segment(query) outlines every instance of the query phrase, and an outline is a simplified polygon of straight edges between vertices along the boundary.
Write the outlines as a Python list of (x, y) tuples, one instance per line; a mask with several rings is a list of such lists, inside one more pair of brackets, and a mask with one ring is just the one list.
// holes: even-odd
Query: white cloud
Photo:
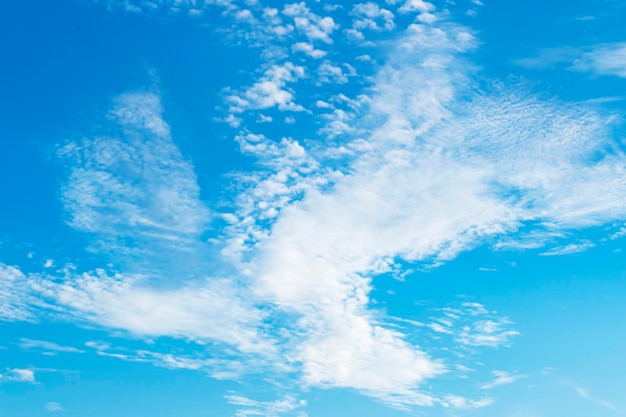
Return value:
[[(232, 393), (225, 396), (229, 403), (239, 407), (236, 413), (236, 417), (258, 416), (277, 417), (286, 413), (290, 413), (306, 406), (306, 401), (298, 399), (291, 395), (286, 395), (282, 398), (272, 401), (261, 401), (253, 400), (243, 396)], [(297, 415), (300, 417), (306, 417), (305, 413), (302, 412)]]
[[(434, 403), (436, 399), (419, 391), (420, 382), (443, 371), (444, 367), (404, 340), (403, 335), (383, 327), (376, 313), (368, 308), (371, 277), (389, 269), (393, 259), (400, 258), (410, 262), (444, 262), (464, 251), (501, 237), (514, 238), (516, 230), (526, 222), (535, 222), (539, 236), (573, 228), (592, 226), (626, 215), (626, 196), (621, 155), (607, 154), (592, 164), (589, 158), (611, 141), (604, 119), (586, 108), (533, 97), (518, 86), (499, 86), (468, 96), (474, 87), (469, 81), (470, 67), (456, 54), (473, 49), (475, 42), (467, 28), (447, 24), (437, 27), (412, 24), (374, 80), (376, 94), (368, 99), (369, 109), (364, 117), (368, 132), (348, 160), (350, 165), (341, 173), (319, 174), (329, 179), (321, 192), (311, 182), (301, 188), (305, 196), (282, 207), (267, 233), (259, 232), (241, 269), (252, 279), (257, 296), (301, 317), (297, 331), (306, 336), (295, 347), (306, 384), (327, 387), (352, 387), (397, 406)], [(507, 346), (518, 333), (506, 317), (489, 316), (482, 307), (466, 305), (467, 314), (476, 318), (452, 332), (458, 344), (472, 348)], [(324, 162), (321, 155), (311, 152), (322, 167)]]
[(429, 2), (422, 0), (406, 0), (406, 2), (397, 10), (401, 13), (418, 12), (429, 12), (434, 10), (435, 8), (433, 4)]
[(0, 373), (0, 383), (29, 383), (34, 384), (36, 383), (35, 374), (33, 370), (29, 369), (11, 368), (7, 368), (4, 373)]
[(585, 53), (572, 64), (572, 69), (577, 71), (590, 72), (596, 75), (611, 75), (626, 78), (626, 43), (615, 43), (613, 44), (604, 44), (596, 46), (590, 51)]
[(483, 398), (479, 400), (473, 400), (462, 397), (451, 395), (446, 395), (443, 400), (443, 405), (447, 407), (452, 407), (462, 409), (475, 409), (487, 407), (493, 404), (493, 399), (489, 398)]
[[(68, 224), (78, 230), (88, 233), (101, 244), (98, 250), (123, 249), (135, 251), (142, 246), (144, 251), (168, 252), (177, 247), (185, 247), (204, 231), (209, 212), (199, 200), (200, 191), (192, 164), (182, 156), (170, 137), (169, 127), (162, 117), (163, 109), (158, 96), (151, 93), (130, 93), (118, 97), (109, 117), (120, 129), (114, 137), (102, 136), (70, 142), (59, 150), (59, 155), (67, 167), (69, 179), (62, 189), (62, 201), (68, 214)], [(147, 240), (160, 243), (156, 248), (145, 246)]]
[(543, 256), (558, 256), (574, 254), (583, 252), (595, 246), (594, 242), (584, 241), (585, 242), (575, 243), (569, 244), (559, 248), (555, 248), (541, 254)]
[(304, 2), (289, 4), (284, 6), (282, 13), (286, 16), (293, 18), (296, 29), (307, 37), (310, 42), (319, 41), (326, 43), (333, 43), (330, 36), (337, 26), (332, 17), (322, 17), (314, 13), (308, 8)]
[(72, 314), (106, 327), (125, 330), (137, 335), (154, 337), (165, 336), (182, 338), (200, 342), (219, 341), (235, 346), (243, 352), (260, 352), (271, 353), (273, 347), (264, 341), (256, 329), (262, 317), (261, 313), (248, 305), (242, 293), (233, 287), (232, 283), (226, 280), (210, 279), (188, 283), (184, 286), (172, 289), (155, 289), (142, 283), (140, 278), (119, 275), (110, 276), (100, 269), (93, 274), (85, 273), (81, 276), (72, 276), (60, 283), (40, 279), (35, 286), (36, 290), (46, 297), (65, 307)]
[(492, 373), (494, 376), (494, 380), (488, 383), (482, 385), (480, 388), (484, 390), (489, 390), (499, 386), (511, 384), (521, 379), (529, 377), (525, 375), (510, 374), (504, 371), (493, 371)]
[(66, 346), (60, 345), (56, 343), (48, 341), (36, 340), (25, 338), (21, 338), (19, 344), (22, 349), (29, 350), (38, 350), (43, 351), (46, 353), (54, 353), (58, 352), (71, 353), (84, 353), (84, 351), (70, 346)]
[(497, 347), (503, 345), (508, 345), (513, 337), (518, 336), (519, 332), (511, 329), (512, 323), (504, 317), (497, 321), (491, 320), (479, 320), (469, 325), (464, 327), (460, 334), (458, 335), (456, 340), (463, 345), (472, 346), (484, 346)]
[(519, 65), (532, 68), (548, 68), (558, 66), (564, 66), (570, 70), (579, 72), (590, 73), (597, 76), (609, 76), (626, 77), (626, 43), (620, 43), (600, 44), (587, 47), (582, 47), (578, 48), (570, 47), (566, 47), (548, 48), (540, 50), (536, 56), (520, 59), (516, 61)]
[(390, 11), (380, 7), (378, 4), (371, 2), (359, 3), (354, 6), (351, 13), (354, 17), (352, 25), (352, 29), (348, 30), (349, 35), (357, 39), (364, 39), (363, 31), (367, 30), (378, 31), (389, 31), (395, 29), (394, 14)]
[(344, 64), (343, 68), (339, 66), (335, 65), (328, 61), (324, 61), (318, 68), (318, 78), (319, 82), (324, 83), (344, 84), (348, 82), (350, 77), (356, 75), (356, 72), (354, 68), (348, 64)]
[(30, 289), (26, 277), (18, 268), (0, 263), (0, 321), (15, 321), (34, 320), (35, 316), (33, 313), (33, 309), (37, 303), (30, 293)]
[(590, 401), (612, 410), (615, 411), (619, 411), (617, 407), (612, 403), (603, 399), (593, 396), (589, 393), (587, 389), (576, 385), (575, 389), (578, 395), (583, 398)]
[(148, 363), (160, 367), (168, 369), (181, 369), (205, 372), (215, 379), (235, 379), (240, 378), (247, 373), (257, 371), (257, 366), (260, 368), (263, 364), (250, 359), (244, 366), (239, 359), (226, 359), (211, 357), (207, 357), (206, 353), (201, 349), (194, 354), (177, 354), (157, 352), (148, 350), (133, 350), (113, 347), (107, 343), (96, 341), (87, 341), (84, 346), (94, 349), (98, 355), (109, 357), (131, 362)]
[[(377, 274), (396, 271), (395, 260), (432, 266), (454, 258), (459, 253), (481, 245), (523, 241), (517, 232), (524, 224), (536, 229), (533, 244), (543, 245), (547, 237), (568, 230), (599, 225), (626, 216), (626, 189), (623, 154), (605, 151), (611, 143), (607, 119), (585, 107), (532, 96), (520, 86), (501, 83), (482, 90), (471, 80), (473, 68), (465, 56), (477, 44), (471, 32), (464, 27), (427, 18), (435, 7), (423, 1), (409, 0), (399, 10), (418, 12), (432, 25), (413, 24), (397, 41), (372, 81), (372, 88), (351, 107), (346, 99), (319, 98), (317, 107), (334, 109), (320, 132), (322, 146), (288, 137), (272, 138), (248, 130), (242, 117), (236, 125), (241, 152), (256, 156), (258, 171), (230, 175), (237, 192), (231, 210), (220, 215), (229, 225), (213, 240), (222, 245), (225, 267), (238, 272), (236, 278), (207, 277), (208, 263), (201, 261), (186, 270), (180, 261), (163, 273), (157, 258), (116, 241), (118, 236), (148, 243), (148, 248), (183, 248), (203, 259), (208, 250), (201, 240), (209, 210), (201, 202), (193, 168), (173, 143), (158, 96), (143, 92), (122, 96), (110, 116), (122, 132), (113, 139), (103, 137), (73, 142), (59, 152), (70, 161), (69, 180), (62, 193), (72, 226), (112, 245), (114, 250), (130, 258), (124, 273), (73, 273), (54, 281), (45, 276), (30, 277), (29, 285), (72, 317), (146, 337), (174, 337), (205, 343), (219, 341), (242, 369), (247, 357), (287, 358), (277, 366), (298, 367), (299, 382), (309, 386), (352, 388), (397, 407), (443, 404), (464, 409), (489, 405), (490, 399), (471, 400), (451, 395), (438, 396), (427, 392), (425, 381), (447, 371), (446, 366), (413, 343), (403, 331), (390, 327), (383, 311), (373, 308), (370, 296)], [(257, 81), (226, 98), (232, 115), (256, 109), (305, 110), (295, 102), (297, 81), (305, 77), (305, 69), (290, 62), (272, 63)], [(518, 333), (506, 317), (499, 317), (478, 303), (465, 303), (446, 321), (433, 321), (429, 327), (466, 348), (506, 346)], [(99, 354), (175, 368), (200, 369), (229, 366), (204, 358), (155, 352), (115, 350), (106, 345), (91, 344)], [(332, 18), (314, 15), (304, 3), (285, 5), (282, 15), (293, 19), (295, 27), (311, 47), (318, 41), (329, 44), (337, 26)], [(236, 404), (253, 408), (248, 414), (277, 412), (275, 407), (232, 395)], [(4, 314), (21, 301), (12, 292), (0, 292)], [(499, 372), (485, 390), (521, 376)], [(5, 268), (2, 280), (14, 282), (25, 278), (17, 269)], [(328, 61), (326, 73), (342, 81), (343, 69)], [(267, 8), (262, 15), (279, 25), (279, 11)], [(266, 318), (286, 321), (278, 330), (264, 325)], [(158, 251), (159, 256), (176, 260), (170, 251)], [(210, 372), (214, 375), (231, 376), (236, 372)], [(149, 274), (139, 266), (151, 263)]]
[(231, 0), (136, 0), (85, 0), (85, 1), (101, 5), (112, 11), (122, 11), (135, 14), (152, 14), (163, 13), (171, 15), (179, 15), (198, 16), (202, 15), (209, 6), (214, 5), (221, 6), (227, 8), (231, 7)]
[(240, 94), (229, 95), (227, 99), (230, 105), (230, 111), (237, 113), (252, 109), (264, 109), (275, 107), (283, 111), (301, 111), (305, 109), (294, 102), (294, 94), (286, 87), (287, 83), (294, 82), (303, 77), (305, 71), (304, 67), (295, 65), (289, 62), (279, 65), (272, 65), (257, 82), (250, 87), (246, 89)]
[(320, 49), (316, 49), (312, 44), (305, 42), (299, 42), (292, 45), (292, 52), (302, 52), (311, 57), (315, 59), (320, 59), (327, 55), (327, 52)]
[(45, 411), (50, 412), (59, 412), (64, 410), (60, 403), (56, 402), (47, 402), (44, 406)]

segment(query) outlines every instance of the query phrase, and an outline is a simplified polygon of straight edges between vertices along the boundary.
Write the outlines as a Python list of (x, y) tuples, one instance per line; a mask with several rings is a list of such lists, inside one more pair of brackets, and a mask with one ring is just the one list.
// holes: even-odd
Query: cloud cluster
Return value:
[[(374, 307), (370, 295), (380, 274), (398, 270), (403, 263), (435, 266), (477, 246), (490, 245), (496, 249), (542, 247), (574, 230), (626, 218), (626, 157), (611, 137), (610, 119), (585, 107), (534, 96), (521, 86), (484, 80), (481, 87), (468, 55), (478, 45), (474, 34), (463, 26), (434, 19), (435, 5), (419, 0), (398, 3), (396, 11), (422, 16), (397, 37), (384, 62), (367, 80), (371, 84), (355, 99), (336, 92), (317, 100), (318, 113), (308, 112), (322, 126), (313, 142), (287, 136), (276, 138), (255, 131), (259, 120), (274, 121), (261, 111), (305, 111), (296, 101), (300, 89), (325, 82), (339, 85), (365, 79), (350, 65), (325, 58), (338, 26), (332, 17), (316, 14), (304, 3), (287, 4), (282, 10), (267, 8), (261, 13), (231, 8), (228, 16), (257, 28), (264, 20), (286, 30), (260, 32), (310, 59), (321, 59), (313, 83), (300, 83), (315, 72), (276, 53), (246, 86), (224, 89), (229, 121), (242, 152), (257, 158), (253, 170), (229, 175), (234, 190), (230, 210), (218, 213), (202, 201), (193, 165), (183, 155), (172, 140), (158, 93), (138, 92), (120, 95), (107, 117), (114, 129), (101, 136), (70, 141), (57, 152), (68, 170), (61, 195), (70, 226), (90, 239), (92, 246), (120, 266), (121, 271), (98, 269), (88, 273), (66, 268), (64, 277), (21, 273), (17, 268), (1, 266), (0, 319), (29, 319), (30, 313), (22, 295), (46, 299), (60, 315), (145, 337), (171, 337), (212, 346), (212, 354), (238, 358), (234, 361), (150, 351), (115, 350), (105, 343), (91, 342), (88, 346), (101, 355), (175, 368), (207, 370), (214, 376), (234, 377), (233, 362), (274, 363), (304, 386), (351, 388), (399, 408), (436, 405), (474, 409), (491, 404), (488, 398), (473, 400), (454, 395), (427, 392), (424, 382), (449, 371), (449, 364), (414, 344), (400, 327), (391, 327), (385, 312)], [(469, 349), (506, 346), (517, 333), (508, 319), (495, 315), (479, 304), (466, 303), (425, 326)], [(352, 8), (354, 32), (393, 30), (393, 12), (370, 2)], [(229, 401), (244, 408), (239, 415), (274, 414), (304, 406), (292, 396), (268, 405), (231, 394)], [(212, 214), (227, 223), (208, 243), (203, 236)], [(572, 253), (592, 246), (587, 242), (547, 250), (552, 255)], [(501, 372), (483, 390), (511, 382), (520, 377)], [(36, 341), (22, 341), (28, 347), (64, 351), (62, 346)], [(599, 54), (587, 59), (595, 64), (613, 62)], [(292, 32), (300, 38), (284, 40)], [(215, 246), (222, 250), (216, 262)]]

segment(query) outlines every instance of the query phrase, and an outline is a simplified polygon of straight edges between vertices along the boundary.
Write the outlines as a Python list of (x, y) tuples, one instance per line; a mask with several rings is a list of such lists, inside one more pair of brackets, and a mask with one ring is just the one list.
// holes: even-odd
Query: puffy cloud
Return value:
[(322, 17), (312, 12), (304, 2), (285, 5), (282, 12), (284, 15), (292, 18), (297, 30), (308, 38), (310, 42), (319, 41), (326, 43), (333, 43), (330, 35), (338, 27), (331, 16)]
[(289, 62), (279, 65), (272, 65), (257, 82), (250, 87), (246, 89), (240, 94), (229, 95), (227, 99), (230, 105), (230, 112), (240, 113), (250, 109), (265, 109), (277, 106), (278, 110), (289, 111), (301, 111), (305, 109), (294, 102), (294, 94), (286, 87), (288, 83), (297, 81), (300, 78), (304, 77), (305, 71), (304, 67), (295, 65)]
[(292, 52), (302, 52), (307, 55), (315, 59), (320, 59), (327, 55), (327, 52), (320, 49), (315, 49), (313, 45), (309, 43), (305, 42), (299, 42), (292, 45)]

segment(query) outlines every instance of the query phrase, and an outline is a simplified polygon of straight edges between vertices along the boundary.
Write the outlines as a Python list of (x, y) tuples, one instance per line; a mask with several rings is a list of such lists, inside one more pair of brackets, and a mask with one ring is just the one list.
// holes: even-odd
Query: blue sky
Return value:
[(279, 2), (259, 0), (35, 0), (0, 4), (0, 140), (0, 416), (271, 416), (362, 416), (607, 417), (624, 415), (626, 279), (622, 249), (626, 231), (626, 165), (624, 117), (626, 90), (625, 5), (614, 0), (500, 2), (399, 0), (372, 2)]

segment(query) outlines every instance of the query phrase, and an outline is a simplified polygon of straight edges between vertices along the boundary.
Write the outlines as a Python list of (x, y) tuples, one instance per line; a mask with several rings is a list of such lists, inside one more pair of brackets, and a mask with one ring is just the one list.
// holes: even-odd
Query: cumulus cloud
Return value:
[(285, 5), (282, 12), (285, 16), (292, 18), (297, 31), (307, 37), (310, 42), (320, 41), (324, 43), (332, 43), (331, 35), (337, 26), (332, 17), (328, 16), (322, 17), (312, 12), (304, 2)]
[(305, 42), (299, 42), (292, 45), (292, 52), (301, 52), (313, 58), (318, 59), (322, 58), (327, 55), (326, 51), (320, 49), (316, 49), (312, 44)]
[(354, 17), (351, 29), (347, 30), (348, 35), (357, 39), (365, 39), (363, 32), (368, 30), (375, 31), (389, 31), (395, 29), (394, 15), (389, 9), (381, 8), (378, 4), (371, 2), (359, 3), (354, 6), (351, 13)]
[(266, 71), (259, 81), (239, 94), (230, 95), (227, 99), (231, 106), (230, 111), (238, 113), (251, 109), (267, 109), (272, 107), (276, 107), (280, 110), (287, 111), (301, 111), (305, 109), (302, 106), (294, 102), (294, 93), (287, 88), (287, 83), (293, 82), (304, 76), (305, 72), (304, 67), (295, 65), (289, 62), (279, 65), (274, 65)]

